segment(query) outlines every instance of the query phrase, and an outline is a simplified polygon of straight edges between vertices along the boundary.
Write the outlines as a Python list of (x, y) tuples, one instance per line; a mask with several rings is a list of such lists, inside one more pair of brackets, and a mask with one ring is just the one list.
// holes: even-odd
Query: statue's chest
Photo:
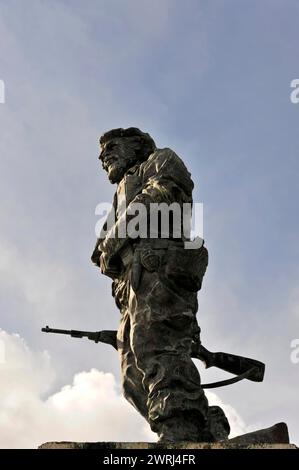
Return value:
[(117, 218), (121, 217), (120, 216), (126, 209), (130, 203), (134, 199), (136, 195), (142, 191), (142, 180), (140, 176), (136, 173), (128, 174), (122, 179), (118, 186), (117, 193)]

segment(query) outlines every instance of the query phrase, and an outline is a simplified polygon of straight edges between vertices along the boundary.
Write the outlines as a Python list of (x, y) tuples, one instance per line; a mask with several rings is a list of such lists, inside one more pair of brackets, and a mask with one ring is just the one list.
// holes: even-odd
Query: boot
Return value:
[(208, 409), (207, 421), (206, 426), (203, 432), (203, 442), (215, 442), (224, 440), (228, 439), (230, 431), (230, 426), (228, 421), (222, 409), (218, 406), (210, 406)]
[(189, 413), (185, 414), (178, 415), (174, 417), (166, 419), (159, 424), (158, 434), (159, 438), (159, 443), (164, 442), (180, 442), (184, 441), (193, 442), (201, 442), (204, 436), (203, 431), (206, 427), (206, 421), (202, 418), (198, 419), (198, 414), (194, 415), (194, 414)]

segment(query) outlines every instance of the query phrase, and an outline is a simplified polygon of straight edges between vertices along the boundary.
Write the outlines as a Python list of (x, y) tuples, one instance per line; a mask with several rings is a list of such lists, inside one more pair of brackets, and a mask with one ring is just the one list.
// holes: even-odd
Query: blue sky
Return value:
[[(0, 77), (6, 85), (6, 104), (0, 104), (0, 136), (1, 168), (0, 179), (1, 245), (0, 284), (1, 328), (10, 334), (17, 332), (34, 351), (48, 350), (57, 373), (48, 393), (70, 381), (75, 373), (95, 367), (119, 377), (117, 356), (105, 347), (42, 335), (38, 329), (46, 324), (64, 328), (98, 329), (117, 327), (118, 314), (110, 297), (110, 284), (89, 262), (95, 239), (95, 207), (99, 202), (110, 201), (114, 189), (107, 181), (97, 161), (97, 141), (101, 133), (110, 128), (136, 126), (150, 133), (159, 147), (171, 147), (183, 158), (195, 181), (194, 199), (204, 203), (204, 237), (210, 253), (210, 264), (200, 298), (199, 318), (204, 342), (209, 349), (230, 351), (258, 358), (267, 364), (264, 384), (242, 383), (216, 392), (218, 396), (234, 407), (248, 426), (266, 427), (283, 420), (288, 421), (293, 441), (299, 442), (297, 397), (299, 365), (290, 362), (290, 342), (299, 336), (298, 239), (298, 134), (299, 106), (290, 102), (290, 81), (299, 76), (296, 48), (299, 38), (298, 25), (299, 3), (291, 0), (202, 0), (182, 2), (175, 0), (97, 0), (82, 1), (0, 0)], [(221, 377), (220, 373), (205, 371), (203, 381)]]

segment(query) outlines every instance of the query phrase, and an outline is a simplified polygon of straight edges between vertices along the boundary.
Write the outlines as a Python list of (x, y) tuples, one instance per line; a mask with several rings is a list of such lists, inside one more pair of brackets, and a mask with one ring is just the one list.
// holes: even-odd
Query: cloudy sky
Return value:
[[(91, 265), (90, 256), (95, 242), (96, 204), (111, 200), (114, 189), (107, 181), (97, 161), (99, 135), (110, 128), (136, 126), (151, 133), (159, 147), (171, 147), (182, 157), (192, 173), (196, 186), (194, 200), (204, 203), (204, 237), (210, 253), (210, 263), (200, 298), (199, 320), (204, 344), (209, 348), (255, 357), (266, 363), (265, 381), (260, 385), (246, 381), (209, 394), (210, 402), (223, 403), (232, 423), (233, 435), (284, 421), (288, 423), (292, 442), (299, 443), (298, 409), (299, 364), (291, 361), (291, 342), (299, 337), (298, 158), (299, 105), (290, 101), (290, 82), (299, 76), (297, 55), (299, 3), (295, 0), (162, 0), (29, 0), (0, 0), (0, 78), (5, 84), (5, 104), (0, 104), (0, 304), (1, 308), (0, 357), (0, 447), (34, 447), (46, 440), (137, 440), (156, 439), (120, 395), (117, 354), (107, 346), (40, 333), (41, 326), (95, 330), (118, 327), (118, 313), (110, 296), (110, 283)], [(198, 363), (204, 382), (225, 377), (220, 371), (205, 371)]]

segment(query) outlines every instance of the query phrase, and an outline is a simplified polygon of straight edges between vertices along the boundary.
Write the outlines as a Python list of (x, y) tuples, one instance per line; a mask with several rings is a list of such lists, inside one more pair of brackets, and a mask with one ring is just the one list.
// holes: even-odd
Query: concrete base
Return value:
[(214, 450), (221, 449), (298, 449), (294, 444), (254, 444), (246, 446), (227, 442), (228, 443), (201, 443), (185, 442), (173, 444), (161, 444), (142, 442), (98, 442), (93, 443), (67, 442), (48, 442), (41, 445), (38, 449), (103, 449), (107, 450), (136, 449), (158, 450), (169, 449), (210, 449)]
[(298, 448), (294, 444), (290, 444), (287, 425), (284, 423), (279, 423), (269, 428), (242, 435), (232, 439), (213, 443), (189, 442), (167, 443), (130, 442), (48, 442), (41, 445), (39, 449), (116, 449), (178, 449), (266, 449), (294, 449)]

